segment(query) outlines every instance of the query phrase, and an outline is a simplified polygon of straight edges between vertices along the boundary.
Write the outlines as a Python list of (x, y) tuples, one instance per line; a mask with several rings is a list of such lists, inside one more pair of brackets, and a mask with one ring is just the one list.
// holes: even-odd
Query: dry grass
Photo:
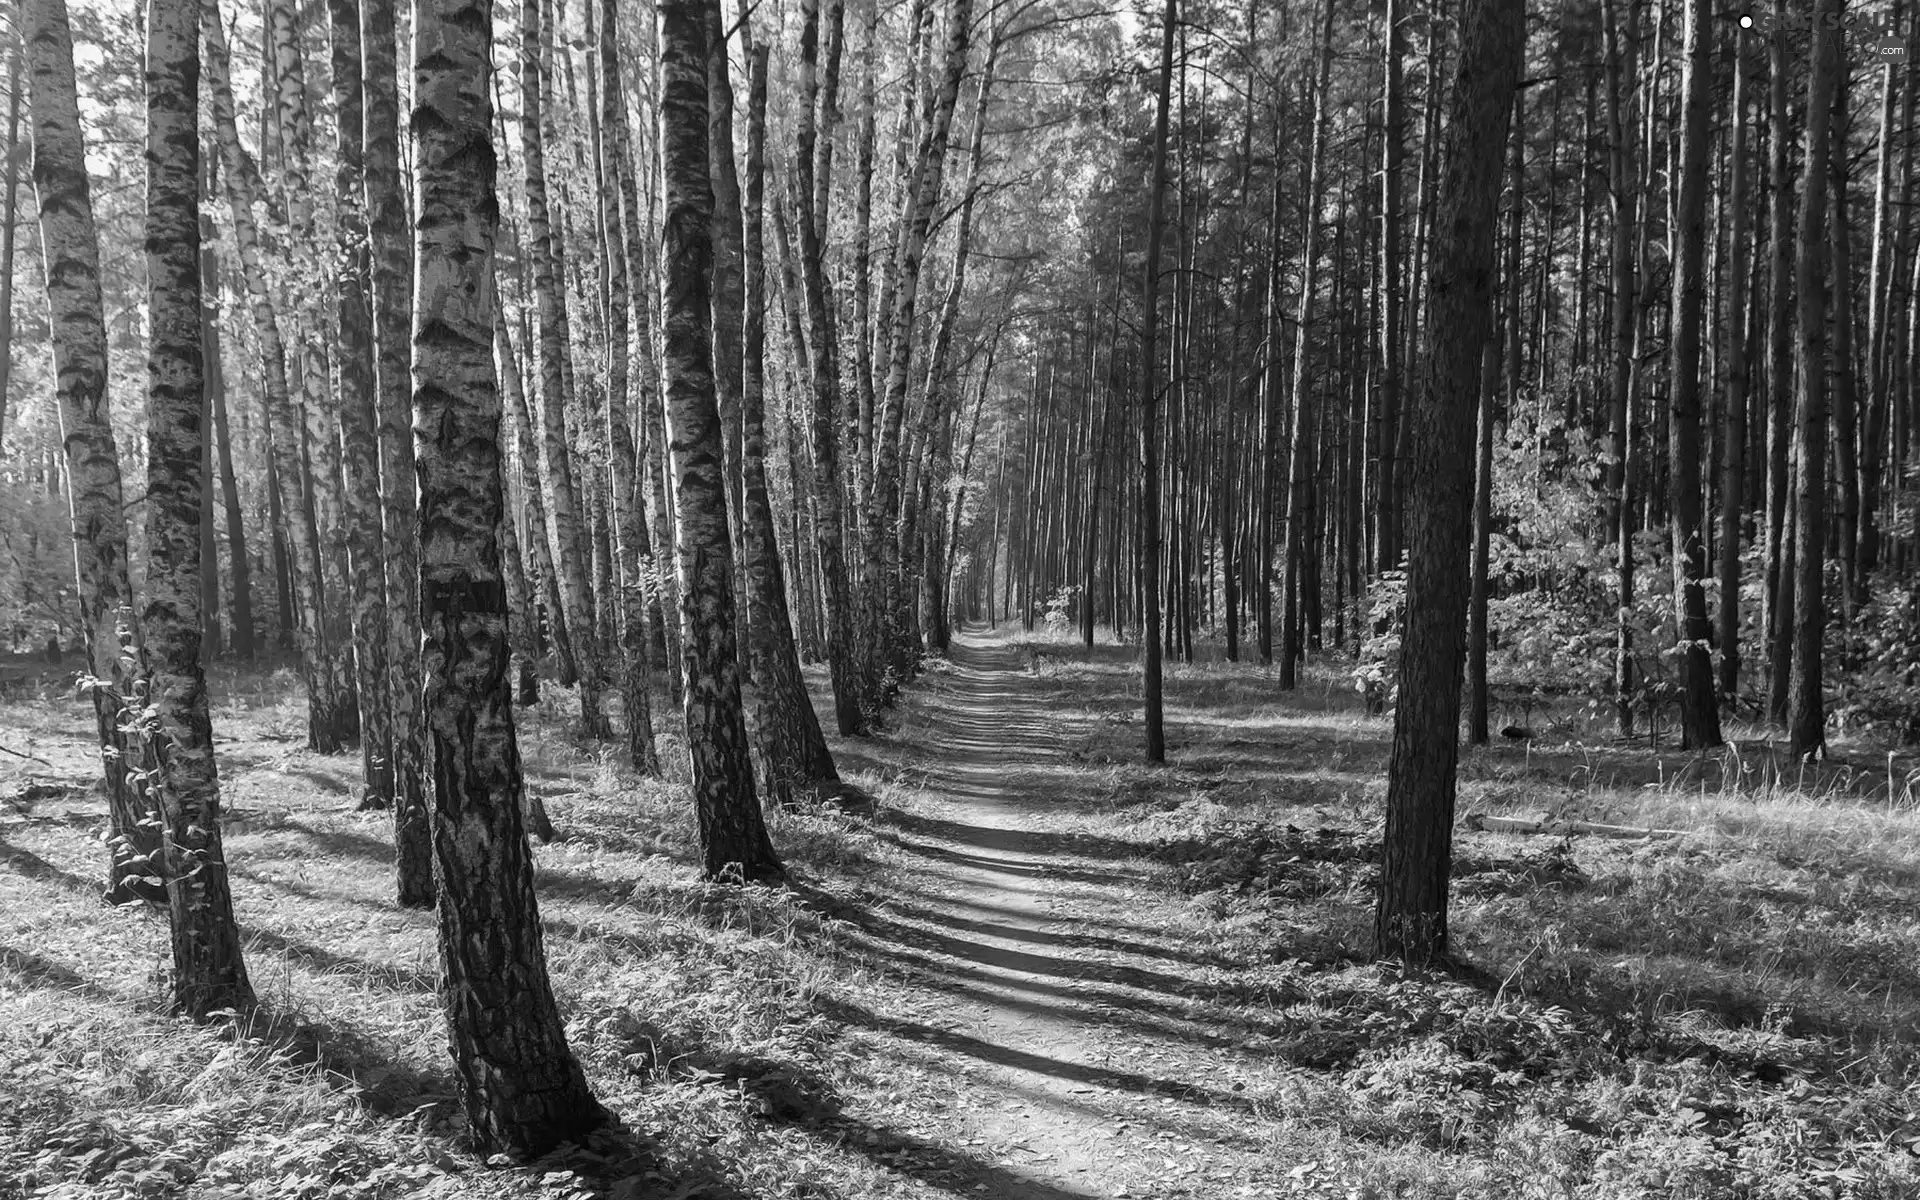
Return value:
[[(1181, 1145), (1197, 1176), (1169, 1168), (1150, 1196), (1884, 1198), (1919, 1196), (1920, 830), (1910, 774), (1850, 746), (1856, 764), (1802, 776), (1755, 743), (1715, 756), (1656, 755), (1573, 729), (1464, 756), (1461, 809), (1660, 824), (1688, 832), (1659, 844), (1461, 834), (1453, 924), (1461, 969), (1414, 975), (1364, 962), (1389, 723), (1358, 713), (1342, 672), (1319, 668), (1289, 697), (1257, 666), (1209, 662), (1169, 669), (1169, 766), (1140, 767), (1132, 665), (1125, 650), (1032, 643), (1028, 686), (1043, 698), (1064, 755), (1030, 769), (1039, 829), (1057, 836), (1059, 890), (1081, 913), (1060, 935), (1062, 960), (1096, 963), (1116, 947), (1161, 956), (1162, 972), (1073, 987), (1152, 1061), (1086, 1103), (1114, 1126), (1115, 1147)], [(544, 707), (522, 721), (528, 776), (564, 835), (536, 853), (549, 960), (573, 1042), (597, 1090), (631, 1131), (530, 1166), (486, 1171), (465, 1152), (432, 986), (436, 967), (431, 917), (392, 907), (385, 817), (352, 812), (356, 758), (309, 755), (290, 678), (223, 676), (216, 710), (237, 900), (262, 1011), (243, 1026), (196, 1029), (161, 1015), (165, 928), (153, 915), (99, 904), (96, 803), (83, 792), (0, 814), (0, 1200), (144, 1197), (864, 1197), (1012, 1194), (996, 1157), (963, 1133), (989, 1048), (945, 1035), (959, 986), (905, 933), (953, 918), (913, 871), (938, 829), (941, 752), (932, 735), (947, 691), (937, 663), (880, 737), (842, 751), (848, 777), (880, 802), (876, 819), (829, 812), (775, 815), (775, 839), (797, 874), (795, 890), (718, 890), (696, 880), (692, 818), (681, 781), (641, 782)], [(51, 763), (0, 758), (0, 797), (24, 781), (86, 778), (85, 722), (68, 700), (0, 704), (0, 742)]]

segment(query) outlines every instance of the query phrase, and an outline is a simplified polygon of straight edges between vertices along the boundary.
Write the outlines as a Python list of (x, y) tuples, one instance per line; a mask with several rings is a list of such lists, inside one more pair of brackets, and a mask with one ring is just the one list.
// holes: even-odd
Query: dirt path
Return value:
[(1260, 1150), (1257, 1116), (1239, 1099), (1236, 1078), (1250, 1066), (1214, 1022), (1199, 1012), (1224, 969), (1189, 950), (1144, 911), (1171, 901), (1142, 887), (1143, 863), (1065, 826), (1054, 803), (1068, 768), (1051, 715), (1063, 701), (1024, 669), (1016, 649), (978, 635), (955, 640), (954, 670), (936, 705), (926, 768), (927, 816), (904, 818), (896, 842), (919, 857), (921, 894), (888, 896), (867, 926), (876, 944), (889, 943), (912, 983), (873, 1022), (900, 1043), (934, 1043), (963, 1074), (950, 1099), (962, 1146), (991, 1171), (976, 1192), (1013, 1197), (1235, 1195), (1248, 1178), (1240, 1159)]

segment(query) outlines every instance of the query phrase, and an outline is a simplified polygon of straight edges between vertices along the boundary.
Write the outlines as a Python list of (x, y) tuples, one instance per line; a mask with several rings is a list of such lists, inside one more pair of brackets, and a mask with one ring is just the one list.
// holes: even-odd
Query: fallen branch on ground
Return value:
[(50, 767), (55, 765), (49, 761), (34, 755), (12, 749), (0, 744), (0, 751), (20, 758)]
[(1686, 831), (1645, 827), (1614, 825), (1574, 820), (1533, 819), (1472, 814), (1463, 819), (1467, 828), (1480, 831), (1517, 834), (1584, 835), (1618, 838), (1669, 838), (1683, 836)]

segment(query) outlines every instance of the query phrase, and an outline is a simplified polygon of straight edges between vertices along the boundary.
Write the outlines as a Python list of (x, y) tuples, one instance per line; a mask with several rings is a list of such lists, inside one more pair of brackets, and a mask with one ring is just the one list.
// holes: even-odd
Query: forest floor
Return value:
[[(571, 698), (557, 690), (520, 717), (529, 780), (561, 831), (535, 853), (549, 960), (573, 1044), (622, 1128), (533, 1164), (488, 1169), (465, 1152), (436, 1000), (433, 918), (391, 904), (389, 818), (354, 810), (358, 757), (311, 755), (291, 673), (217, 673), (214, 718), (229, 820), (227, 846), (259, 1011), (235, 1024), (199, 1029), (161, 1015), (167, 949), (161, 917), (100, 904), (99, 805), (89, 786), (88, 716), (59, 689), (18, 682), (1, 702), (0, 929), (0, 1200), (144, 1197), (376, 1198), (1115, 1197), (1914, 1197), (1920, 1183), (1920, 774), (1911, 762), (1843, 744), (1841, 763), (1802, 773), (1760, 737), (1702, 756), (1590, 736), (1577, 719), (1463, 757), (1450, 971), (1414, 972), (1367, 962), (1390, 721), (1362, 714), (1346, 677), (1329, 665), (1285, 695), (1261, 667), (1212, 661), (1168, 667), (1169, 764), (1142, 766), (1133, 650), (973, 631), (909, 687), (878, 737), (835, 743), (845, 777), (871, 801), (770, 817), (791, 885), (743, 890), (701, 884), (685, 780), (643, 781), (570, 731)], [(1472, 831), (1479, 814), (1577, 819), (1680, 830), (1663, 839), (1532, 836)]]

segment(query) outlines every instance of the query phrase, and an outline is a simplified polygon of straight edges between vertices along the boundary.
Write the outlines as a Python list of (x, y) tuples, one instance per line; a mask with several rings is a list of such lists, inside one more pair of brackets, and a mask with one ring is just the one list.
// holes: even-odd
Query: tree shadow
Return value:
[[(1145, 858), (1153, 848), (1144, 843), (1086, 833), (998, 828), (968, 824), (919, 814), (900, 809), (888, 809), (875, 816), (875, 823), (921, 837), (977, 850), (1030, 854), (1038, 856), (1065, 856), (1119, 860)], [(952, 784), (943, 784), (942, 791), (952, 790)]]
[(270, 930), (243, 927), (242, 934), (246, 953), (251, 956), (258, 945), (281, 954), (321, 973), (351, 975), (388, 990), (432, 994), (438, 987), (437, 975), (413, 968), (376, 962), (337, 952)]
[(0, 944), (0, 970), (10, 971), (20, 976), (29, 987), (73, 992), (95, 1001), (117, 1004), (125, 1003), (127, 998), (104, 987), (66, 965), (34, 952)]
[(86, 878), (53, 864), (31, 850), (0, 839), (0, 863), (29, 879), (49, 883), (76, 894), (90, 894), (97, 898), (105, 895), (101, 880)]
[(1078, 1064), (1004, 1046), (961, 1033), (874, 1012), (864, 1006), (822, 996), (814, 1001), (821, 1012), (843, 1024), (870, 1029), (908, 1040), (932, 1044), (979, 1061), (1074, 1082), (1113, 1088), (1147, 1096), (1176, 1099), (1196, 1104), (1257, 1114), (1257, 1108), (1249, 1098), (1196, 1084), (1131, 1072)]
[(459, 1084), (450, 1070), (425, 1070), (397, 1060), (353, 1027), (311, 1022), (265, 1003), (256, 1006), (235, 1028), (240, 1035), (259, 1039), (291, 1063), (318, 1068), (328, 1085), (353, 1093), (358, 1101), (377, 1114), (388, 1117), (404, 1116), (428, 1108), (452, 1112), (459, 1108)]

